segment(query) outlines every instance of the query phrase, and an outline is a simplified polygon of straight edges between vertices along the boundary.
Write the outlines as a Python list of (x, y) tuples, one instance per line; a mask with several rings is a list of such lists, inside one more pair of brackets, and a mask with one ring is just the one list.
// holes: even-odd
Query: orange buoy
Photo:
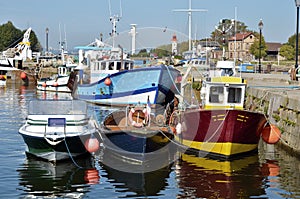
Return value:
[(20, 79), (24, 79), (23, 80), (27, 78), (27, 76), (25, 72), (21, 72), (20, 77), (22, 78)]
[(58, 82), (54, 82), (53, 85), (55, 87), (57, 87), (58, 86)]
[(275, 144), (280, 140), (281, 134), (280, 130), (275, 125), (271, 124), (269, 125), (268, 125), (263, 129), (261, 134), (262, 138), (266, 143), (271, 144)]
[(90, 138), (86, 140), (84, 145), (86, 149), (89, 153), (91, 153), (95, 152), (99, 150), (99, 146), (100, 146), (98, 139), (92, 136), (91, 138), (90, 136)]
[(4, 75), (0, 75), (0, 80), (5, 80), (5, 76)]
[(44, 88), (47, 86), (46, 82), (43, 82), (42, 84), (42, 88), (43, 86)]
[(104, 85), (110, 86), (112, 82), (110, 78), (108, 77), (107, 77), (104, 82), (106, 84)]
[(85, 171), (84, 180), (89, 184), (98, 184), (99, 182), (100, 177), (99, 174), (98, 170), (94, 168), (86, 170)]

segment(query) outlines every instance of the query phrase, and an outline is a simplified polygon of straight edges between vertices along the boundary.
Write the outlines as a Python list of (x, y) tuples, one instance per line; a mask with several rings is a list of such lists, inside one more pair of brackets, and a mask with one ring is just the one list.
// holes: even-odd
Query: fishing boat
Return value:
[(86, 101), (97, 104), (119, 106), (126, 106), (129, 104), (146, 104), (148, 96), (151, 104), (167, 104), (171, 98), (172, 100), (176, 92), (177, 94), (177, 77), (180, 77), (180, 72), (171, 66), (159, 65), (160, 66), (155, 66), (139, 68), (135, 68), (131, 70), (125, 70), (111, 74), (95, 83), (89, 84), (78, 85), (74, 93), (75, 93), (74, 97)]
[(257, 150), (259, 140), (262, 134), (275, 133), (279, 131), (273, 124), (271, 129), (269, 123), (263, 113), (246, 110), (244, 108), (246, 85), (246, 80), (236, 75), (234, 62), (228, 61), (219, 61), (216, 67), (216, 71), (211, 72), (211, 75), (203, 80), (200, 95), (201, 102), (197, 108), (188, 108), (190, 107), (180, 108), (173, 112), (170, 120), (170, 124), (175, 134), (175, 139), (180, 145), (186, 149), (186, 153), (191, 153), (200, 156), (208, 156), (223, 159), (229, 159), (244, 154), (252, 152)]
[(34, 101), (30, 101), (28, 111), (28, 115), (25, 123), (19, 130), (19, 132), (27, 146), (26, 153), (45, 160), (53, 162), (69, 159), (86, 154), (87, 155), (92, 152), (96, 151), (99, 146), (97, 139), (92, 136), (95, 134), (95, 128), (93, 125), (93, 119), (87, 116), (87, 106), (85, 102), (77, 100), (36, 100)]
[(57, 74), (53, 75), (54, 76), (39, 79), (36, 86), (37, 90), (42, 91), (64, 92), (72, 93), (68, 86), (68, 84), (71, 72), (74, 71), (74, 70), (77, 66), (73, 64), (69, 65), (68, 64), (64, 64), (57, 67)]
[(104, 147), (106, 149), (123, 159), (127, 159), (136, 164), (143, 164), (157, 160), (161, 161), (161, 157), (166, 153), (169, 154), (170, 150), (169, 146), (172, 138), (173, 138), (173, 134), (170, 128), (165, 123), (164, 116), (158, 113), (155, 117), (151, 112), (150, 104), (146, 105), (142, 105), (128, 106), (124, 109), (118, 109), (112, 112), (105, 117), (99, 128), (99, 136)]

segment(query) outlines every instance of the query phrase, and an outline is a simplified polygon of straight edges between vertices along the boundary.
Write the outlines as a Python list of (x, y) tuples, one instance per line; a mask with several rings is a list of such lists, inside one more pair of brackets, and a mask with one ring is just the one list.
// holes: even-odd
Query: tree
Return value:
[[(8, 21), (7, 23), (0, 26), (0, 51), (2, 51), (6, 50), (15, 46), (20, 42), (22, 41), (23, 37), (24, 34), (26, 30), (22, 31), (16, 28), (11, 21)], [(42, 48), (34, 31), (31, 31), (30, 38), (29, 37), (31, 44), (31, 49), (34, 51), (41, 51)]]
[(261, 58), (266, 57), (267, 55), (267, 47), (263, 36), (262, 35), (261, 42), (261, 46), (259, 46), (260, 42), (259, 44), (259, 37), (260, 37), (258, 33), (254, 33), (256, 38), (254, 42), (250, 47), (249, 52), (253, 55), (254, 55), (257, 60), (259, 57), (259, 53), (261, 53)]
[[(223, 37), (225, 37), (225, 46), (229, 45), (228, 44), (228, 38), (233, 36), (237, 33), (248, 32), (247, 27), (243, 22), (237, 21), (236, 22), (232, 24), (232, 20), (230, 19), (224, 19), (222, 20), (221, 20), (216, 28), (211, 34), (211, 38), (221, 44), (223, 44)], [(225, 32), (225, 35), (223, 35), (223, 33), (218, 30), (223, 30), (223, 26), (224, 26), (224, 30), (229, 30)]]
[(288, 60), (294, 60), (295, 56), (295, 48), (292, 48), (294, 47), (288, 44), (283, 44), (285, 45), (281, 46), (279, 54), (284, 57)]
[(22, 31), (14, 27), (13, 23), (9, 21), (7, 23), (0, 26), (0, 51), (3, 51), (9, 48), (14, 46), (19, 42), (21, 37), (22, 37)]

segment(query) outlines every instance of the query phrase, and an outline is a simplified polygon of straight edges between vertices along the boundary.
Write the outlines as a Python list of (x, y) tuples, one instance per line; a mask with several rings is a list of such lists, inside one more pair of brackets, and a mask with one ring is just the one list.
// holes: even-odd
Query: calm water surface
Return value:
[[(171, 164), (152, 172), (142, 173), (130, 173), (109, 167), (102, 163), (104, 158), (112, 159), (108, 154), (100, 153), (96, 156), (78, 160), (75, 165), (72, 161), (68, 161), (54, 165), (50, 163), (26, 157), (25, 152), (25, 145), (17, 130), (25, 121), (27, 113), (27, 106), (29, 101), (36, 98), (66, 98), (70, 96), (37, 93), (32, 86), (26, 87), (19, 85), (10, 85), (0, 89), (1, 116), (0, 161), (0, 198), (300, 198), (300, 161), (295, 157), (289, 155), (282, 150), (264, 146), (261, 147), (259, 153), (249, 157), (229, 162), (222, 162), (185, 155)], [(131, 164), (127, 166), (133, 168)], [(114, 164), (118, 164), (117, 160)]]

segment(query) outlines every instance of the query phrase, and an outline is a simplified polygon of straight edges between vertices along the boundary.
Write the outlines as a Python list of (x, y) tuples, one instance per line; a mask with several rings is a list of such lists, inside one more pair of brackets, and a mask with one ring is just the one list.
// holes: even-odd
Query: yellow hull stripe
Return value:
[(236, 154), (248, 152), (257, 149), (258, 144), (248, 144), (232, 143), (228, 142), (224, 143), (210, 142), (201, 142), (184, 140), (180, 140), (178, 136), (175, 136), (175, 140), (180, 143), (187, 147), (201, 151), (218, 154), (226, 156), (236, 155)]

